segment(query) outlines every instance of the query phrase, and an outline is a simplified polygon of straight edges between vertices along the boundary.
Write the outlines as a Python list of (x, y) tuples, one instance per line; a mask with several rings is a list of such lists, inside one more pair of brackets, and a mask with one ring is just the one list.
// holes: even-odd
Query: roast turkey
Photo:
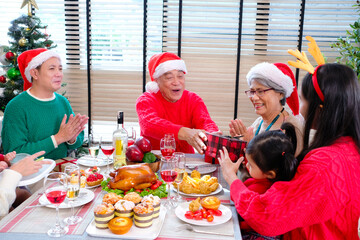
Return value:
[(142, 163), (144, 164), (139, 164), (124, 166), (116, 170), (116, 172), (110, 175), (114, 178), (108, 182), (111, 189), (119, 189), (124, 191), (128, 191), (132, 188), (139, 189), (143, 189), (149, 187), (156, 182), (157, 178), (156, 176), (147, 163)]

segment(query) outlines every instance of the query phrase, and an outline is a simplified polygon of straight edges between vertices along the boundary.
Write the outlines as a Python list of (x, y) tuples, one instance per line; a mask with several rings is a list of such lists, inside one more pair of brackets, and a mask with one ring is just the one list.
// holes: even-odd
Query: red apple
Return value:
[(129, 161), (134, 162), (142, 162), (143, 157), (144, 155), (143, 153), (137, 145), (133, 145), (129, 147), (128, 147), (126, 151), (126, 156)]
[(134, 144), (138, 146), (140, 150), (144, 153), (150, 152), (152, 149), (152, 148), (151, 144), (149, 140), (143, 137), (141, 137), (137, 139), (136, 140)]

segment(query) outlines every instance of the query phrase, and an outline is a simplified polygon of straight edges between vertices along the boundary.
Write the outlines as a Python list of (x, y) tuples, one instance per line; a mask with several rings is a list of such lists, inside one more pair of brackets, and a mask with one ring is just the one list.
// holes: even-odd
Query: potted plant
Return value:
[[(336, 48), (340, 54), (336, 59), (338, 63), (342, 63), (350, 67), (357, 73), (358, 79), (360, 79), (360, 16), (353, 24), (349, 24), (352, 30), (346, 30), (346, 38), (339, 37), (337, 42), (331, 44), (331, 48)], [(360, 12), (360, 1), (356, 1), (356, 4), (352, 6), (355, 7), (357, 12)]]

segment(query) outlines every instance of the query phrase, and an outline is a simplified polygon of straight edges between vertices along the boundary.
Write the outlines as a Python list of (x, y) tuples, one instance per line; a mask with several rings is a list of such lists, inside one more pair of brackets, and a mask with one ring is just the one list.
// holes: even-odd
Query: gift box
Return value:
[(63, 158), (55, 160), (56, 164), (55, 169), (54, 167), (53, 171), (58, 172), (62, 172), (65, 167), (70, 164), (76, 164), (77, 159), (76, 159), (69, 157), (65, 157), (67, 158)]
[(233, 138), (229, 136), (220, 135), (211, 133), (206, 133), (207, 139), (206, 145), (207, 147), (205, 153), (205, 162), (213, 163), (214, 164), (218, 164), (218, 157), (220, 156), (219, 151), (220, 150), (225, 146), (229, 154), (229, 156), (232, 161), (236, 161), (242, 156), (244, 156), (244, 149), (246, 148), (247, 142), (239, 139), (237, 138)]

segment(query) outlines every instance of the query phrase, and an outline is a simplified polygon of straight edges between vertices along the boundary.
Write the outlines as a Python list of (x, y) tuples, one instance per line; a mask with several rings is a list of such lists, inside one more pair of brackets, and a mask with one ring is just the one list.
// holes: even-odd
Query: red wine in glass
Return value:
[(101, 146), (101, 149), (104, 154), (105, 155), (110, 156), (114, 151), (114, 147), (112, 146)]
[(165, 171), (161, 171), (160, 173), (163, 180), (168, 183), (171, 182), (173, 182), (177, 177), (177, 173), (178, 175), (177, 171), (173, 170), (163, 170)]
[(162, 151), (161, 152), (162, 156), (166, 156), (164, 157), (168, 156), (172, 156), (175, 151), (175, 149), (171, 148), (164, 148), (160, 150)]
[(60, 204), (65, 200), (67, 192), (66, 191), (58, 190), (54, 190), (46, 193), (46, 198), (53, 204)]

